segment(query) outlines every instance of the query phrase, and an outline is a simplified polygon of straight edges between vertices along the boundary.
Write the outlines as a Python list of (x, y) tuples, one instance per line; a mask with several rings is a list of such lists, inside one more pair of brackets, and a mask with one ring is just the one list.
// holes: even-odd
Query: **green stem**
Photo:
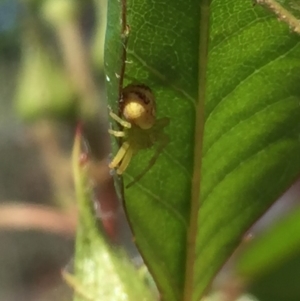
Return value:
[(300, 21), (288, 11), (275, 1), (273, 0), (256, 0), (256, 3), (265, 6), (277, 16), (279, 20), (285, 22), (290, 28), (290, 29), (299, 34), (300, 34)]

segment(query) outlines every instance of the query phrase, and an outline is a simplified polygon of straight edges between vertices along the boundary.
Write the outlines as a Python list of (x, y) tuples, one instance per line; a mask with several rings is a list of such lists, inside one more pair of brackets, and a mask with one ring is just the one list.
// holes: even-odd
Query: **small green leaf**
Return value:
[(94, 211), (92, 189), (88, 177), (88, 162), (81, 162), (82, 158), (81, 153), (81, 135), (78, 130), (75, 140), (72, 157), (74, 178), (79, 212), (79, 222), (76, 240), (75, 269), (75, 276), (67, 274), (65, 278), (71, 284), (75, 290), (76, 296), (75, 300), (81, 301), (94, 300), (116, 301), (120, 300), (129, 300), (138, 301), (143, 300), (147, 301), (154, 300), (154, 295), (150, 291), (146, 284), (130, 262), (123, 251), (114, 249), (107, 244)]
[(249, 279), (254, 279), (271, 271), (278, 266), (280, 266), (285, 261), (299, 253), (300, 247), (300, 209), (297, 209), (278, 222), (254, 240), (244, 251), (240, 256), (237, 265), (237, 270), (240, 275)]
[(296, 301), (300, 300), (300, 292), (298, 280), (300, 276), (300, 258), (299, 253), (292, 256), (286, 261), (282, 262), (282, 264), (276, 268), (270, 273), (266, 274), (262, 277), (257, 277), (259, 278), (253, 280), (248, 288), (247, 288), (249, 292), (255, 296), (261, 301)]
[(272, 226), (249, 244), (240, 255), (237, 261), (237, 273), (251, 283), (249, 290), (259, 297), (260, 300), (279, 300), (291, 301), (300, 299), (300, 291), (298, 283), (294, 280), (299, 278), (300, 274), (300, 259), (299, 255), (300, 247), (300, 209), (298, 208)]

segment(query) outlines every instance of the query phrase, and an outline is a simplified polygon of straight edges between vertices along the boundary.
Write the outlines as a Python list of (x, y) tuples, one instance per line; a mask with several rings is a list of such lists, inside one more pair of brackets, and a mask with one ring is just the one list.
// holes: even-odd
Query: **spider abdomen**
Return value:
[(132, 124), (136, 125), (140, 128), (145, 130), (150, 128), (154, 125), (155, 121), (156, 108), (155, 107), (155, 99), (153, 94), (150, 88), (144, 85), (137, 85), (131, 84), (124, 88), (122, 94), (122, 98), (120, 104), (122, 113), (125, 119)]
[(128, 130), (128, 134), (127, 136), (130, 144), (136, 153), (139, 150), (151, 148), (154, 145), (155, 141), (154, 137), (153, 137), (151, 129), (147, 130), (142, 130), (141, 132), (141, 129), (135, 126), (132, 127), (132, 128)]

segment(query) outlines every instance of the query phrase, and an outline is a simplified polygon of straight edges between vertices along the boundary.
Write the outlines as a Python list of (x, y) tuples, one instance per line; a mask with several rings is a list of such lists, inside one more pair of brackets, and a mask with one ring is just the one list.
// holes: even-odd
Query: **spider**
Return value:
[(120, 175), (126, 170), (134, 154), (141, 150), (150, 148), (156, 144), (158, 144), (157, 149), (153, 156), (148, 163), (144, 170), (133, 179), (134, 180), (125, 187), (128, 188), (141, 179), (155, 163), (162, 151), (169, 142), (169, 137), (165, 134), (163, 130), (169, 123), (169, 118), (164, 118), (156, 119), (156, 107), (154, 95), (148, 86), (141, 84), (130, 84), (123, 89), (120, 104), (121, 113), (123, 118), (121, 118), (117, 115), (109, 108), (111, 118), (124, 127), (122, 131), (118, 131), (110, 129), (108, 132), (115, 137), (121, 137), (123, 142), (115, 157), (113, 159), (109, 165), (109, 168), (116, 169), (117, 174)]

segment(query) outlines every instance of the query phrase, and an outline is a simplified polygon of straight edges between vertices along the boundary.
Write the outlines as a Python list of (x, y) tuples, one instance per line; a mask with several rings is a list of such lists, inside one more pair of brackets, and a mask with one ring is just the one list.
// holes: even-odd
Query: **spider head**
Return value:
[(156, 108), (155, 99), (153, 94), (150, 88), (144, 85), (140, 84), (130, 84), (123, 89), (122, 98), (120, 104), (122, 113), (125, 119), (131, 123), (143, 129), (147, 129), (151, 128), (154, 124), (156, 119)]

